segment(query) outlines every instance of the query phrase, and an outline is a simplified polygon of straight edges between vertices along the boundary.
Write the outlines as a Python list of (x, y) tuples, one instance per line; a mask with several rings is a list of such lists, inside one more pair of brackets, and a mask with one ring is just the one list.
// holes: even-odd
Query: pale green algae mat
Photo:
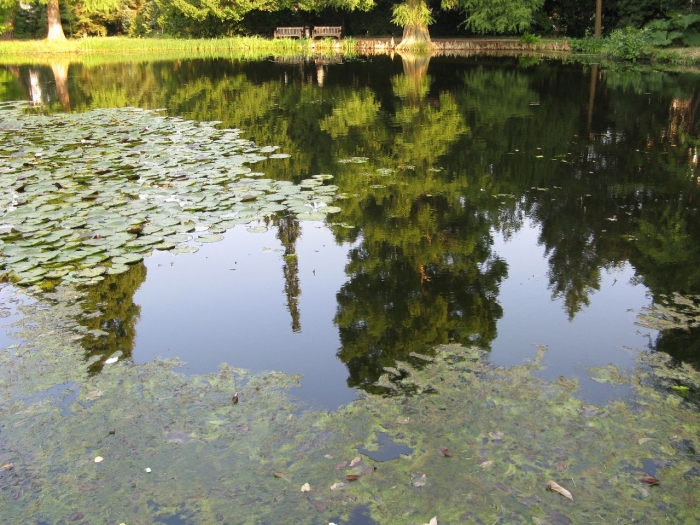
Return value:
[[(576, 399), (576, 381), (544, 382), (533, 375), (545, 350), (541, 348), (532, 364), (505, 369), (491, 367), (483, 350), (450, 344), (394, 364), (379, 381), (387, 395), (366, 395), (335, 412), (302, 411), (287, 391), (301, 378), (277, 373), (252, 376), (226, 365), (213, 375), (190, 377), (174, 372), (177, 362), (157, 362), (137, 366), (115, 354), (104, 360), (102, 373), (90, 378), (81, 339), (89, 333), (80, 323), (82, 292), (72, 283), (96, 280), (109, 271), (124, 271), (133, 254), (145, 257), (154, 247), (195, 246), (184, 234), (219, 235), (228, 225), (221, 222), (249, 223), (278, 212), (317, 213), (329, 204), (336, 189), (319, 177), (298, 186), (256, 179), (243, 164), (260, 160), (266, 151), (210, 124), (197, 124), (129, 109), (56, 117), (26, 116), (20, 106), (4, 105), (0, 154), (5, 232), (1, 246), (3, 271), (23, 284), (62, 280), (51, 293), (22, 292), (39, 300), (21, 307), (23, 319), (17, 323), (18, 344), (0, 351), (0, 524), (105, 524), (191, 523), (196, 524), (344, 524), (360, 506), (379, 524), (470, 523), (698, 523), (700, 417), (692, 395), (700, 390), (700, 375), (689, 367), (673, 367), (662, 354), (641, 354), (635, 374), (625, 374), (612, 367), (591, 370), (596, 381), (631, 384), (634, 397), (595, 408)], [(663, 307), (640, 316), (640, 322), (667, 327), (690, 326), (698, 318), (697, 301), (674, 301), (685, 308)], [(381, 435), (404, 446), (404, 454), (382, 462), (372, 459)], [(189, 144), (181, 153), (164, 148), (158, 158), (158, 143), (167, 140)], [(50, 135), (56, 121), (64, 124), (71, 143)], [(106, 151), (85, 146), (98, 135)], [(550, 481), (572, 496), (546, 489)], [(167, 133), (142, 136), (160, 125)], [(119, 139), (102, 129), (111, 122)], [(223, 149), (234, 158), (219, 164)], [(651, 475), (660, 482), (654, 485), (641, 481)], [(180, 160), (168, 172), (168, 157)]]

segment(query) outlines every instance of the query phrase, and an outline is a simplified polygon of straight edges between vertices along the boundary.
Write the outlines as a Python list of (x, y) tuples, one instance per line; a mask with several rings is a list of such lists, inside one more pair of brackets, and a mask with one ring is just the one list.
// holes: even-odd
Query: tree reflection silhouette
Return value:
[(104, 280), (85, 288), (86, 296), (80, 301), (85, 314), (78, 321), (90, 331), (95, 330), (99, 333), (89, 333), (80, 341), (85, 351), (85, 360), (90, 361), (98, 357), (88, 368), (90, 375), (101, 372), (104, 360), (117, 352), (121, 352), (121, 359), (131, 359), (135, 341), (135, 327), (140, 315), (140, 307), (134, 303), (134, 294), (145, 280), (147, 271), (143, 262), (130, 267), (129, 271), (116, 275), (107, 275)]

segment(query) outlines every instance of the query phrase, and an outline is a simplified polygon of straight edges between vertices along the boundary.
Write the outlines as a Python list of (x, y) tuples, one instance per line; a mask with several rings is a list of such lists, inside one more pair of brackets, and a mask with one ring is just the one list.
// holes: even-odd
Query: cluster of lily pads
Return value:
[(248, 166), (269, 159), (287, 158), (289, 154), (275, 153), (278, 147), (260, 147), (241, 137), (238, 129), (217, 129), (218, 122), (196, 122), (135, 108), (98, 109), (79, 114), (43, 115), (31, 114), (24, 103), (0, 103), (0, 274), (24, 286), (50, 279), (89, 284), (108, 274), (120, 274), (155, 250), (170, 250), (177, 255), (197, 251), (196, 242), (215, 242), (222, 239), (225, 230), (244, 223), (254, 232), (266, 231), (265, 223), (278, 213), (292, 214), (302, 220), (320, 220), (341, 209), (330, 205), (336, 198), (337, 186), (325, 183), (332, 175), (315, 175), (298, 183), (264, 178)]

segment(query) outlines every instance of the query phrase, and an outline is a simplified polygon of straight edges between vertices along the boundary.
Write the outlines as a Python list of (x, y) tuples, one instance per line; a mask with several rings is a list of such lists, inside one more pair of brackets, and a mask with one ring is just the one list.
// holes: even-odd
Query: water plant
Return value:
[(26, 286), (48, 279), (87, 283), (102, 279), (105, 274), (120, 274), (155, 250), (171, 250), (175, 253), (190, 253), (197, 250), (196, 242), (216, 242), (228, 228), (259, 222), (280, 213), (290, 213), (302, 219), (318, 220), (339, 210), (326, 204), (333, 201), (338, 187), (324, 183), (331, 175), (315, 175), (296, 184), (264, 178), (263, 172), (255, 172), (248, 166), (265, 161), (282, 162), (291, 155), (277, 152), (275, 146), (260, 147), (241, 137), (238, 130), (218, 129), (215, 122), (195, 122), (134, 108), (95, 110), (84, 113), (46, 116), (32, 113), (23, 102), (0, 105), (3, 118), (0, 133), (4, 145), (0, 151), (0, 214), (0, 266), (12, 280)]
[[(596, 407), (576, 398), (577, 382), (560, 378), (551, 384), (535, 377), (547, 349), (540, 348), (532, 364), (507, 368), (492, 368), (479, 348), (448, 344), (436, 348), (433, 357), (416, 354), (388, 369), (379, 381), (384, 395), (366, 395), (333, 413), (304, 412), (286, 391), (301, 378), (272, 372), (255, 376), (227, 365), (207, 376), (187, 377), (172, 370), (179, 362), (162, 361), (136, 366), (117, 354), (103, 360), (103, 373), (90, 378), (79, 341), (87, 330), (74, 320), (81, 309), (81, 293), (66, 285), (36, 303), (21, 308), (25, 317), (17, 326), (20, 343), (0, 352), (0, 413), (3, 423), (3, 444), (0, 450), (0, 518), (5, 524), (28, 518), (54, 522), (104, 517), (104, 523), (302, 523), (347, 521), (356, 509), (365, 509), (375, 523), (427, 523), (433, 515), (442, 523), (499, 521), (513, 523), (652, 522), (689, 523), (696, 517), (695, 495), (700, 484), (697, 409), (663, 380), (670, 363), (662, 354), (639, 354), (639, 372), (626, 378), (634, 389), (634, 398)], [(600, 382), (615, 382), (624, 376), (609, 367), (593, 372)], [(697, 384), (698, 372), (688, 369), (675, 371), (688, 385)]]

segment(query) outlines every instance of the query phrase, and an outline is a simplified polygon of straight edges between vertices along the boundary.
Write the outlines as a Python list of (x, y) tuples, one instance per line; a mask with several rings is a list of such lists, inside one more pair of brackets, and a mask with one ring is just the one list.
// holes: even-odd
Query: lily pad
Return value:
[(196, 240), (199, 242), (206, 243), (211, 243), (218, 242), (224, 239), (224, 236), (220, 234), (207, 234), (203, 235), (199, 235)]

